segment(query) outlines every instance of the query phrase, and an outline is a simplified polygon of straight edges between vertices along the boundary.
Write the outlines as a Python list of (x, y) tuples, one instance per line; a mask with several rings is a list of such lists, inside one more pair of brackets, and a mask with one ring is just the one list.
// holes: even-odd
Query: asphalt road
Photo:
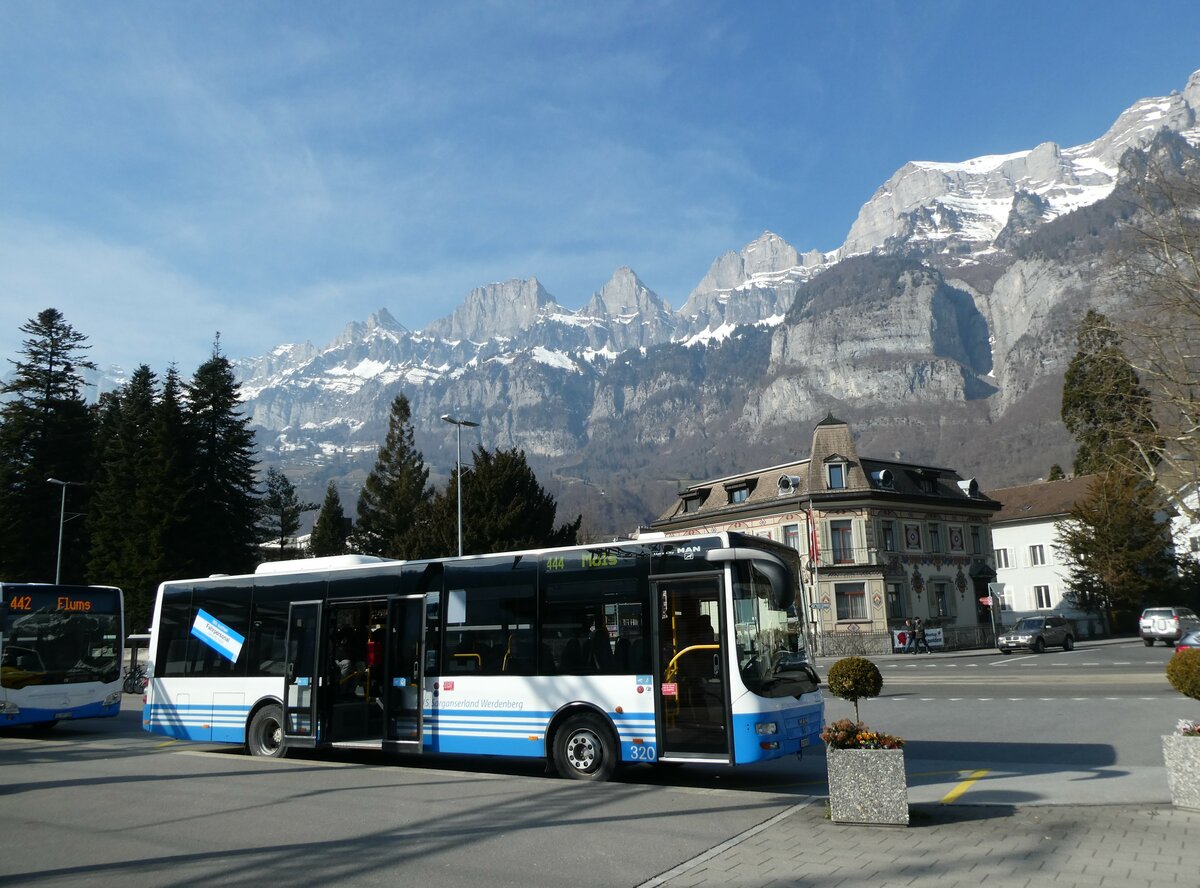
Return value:
[[(0, 885), (169, 885), (262, 882), (529, 886), (638, 884), (790, 808), (826, 794), (823, 749), (810, 750), (803, 758), (738, 769), (639, 766), (621, 770), (609, 785), (580, 784), (547, 776), (540, 764), (519, 761), (439, 758), (392, 759), (376, 753), (310, 753), (276, 761), (251, 758), (230, 747), (165, 741), (140, 731), (138, 699), (129, 697), (120, 719), (63, 724), (46, 736), (15, 730), (0, 735), (0, 824), (8, 849), (0, 858)], [(1180, 717), (1196, 717), (1197, 704), (1171, 691), (1162, 674), (1171, 650), (1132, 643), (1085, 644), (1073, 652), (1004, 657), (991, 652), (876, 657), (886, 679), (881, 697), (860, 702), (863, 721), (905, 738), (910, 801), (917, 803), (1032, 805), (1168, 801), (1160, 738)], [(849, 702), (829, 698), (828, 719), (854, 714)]]

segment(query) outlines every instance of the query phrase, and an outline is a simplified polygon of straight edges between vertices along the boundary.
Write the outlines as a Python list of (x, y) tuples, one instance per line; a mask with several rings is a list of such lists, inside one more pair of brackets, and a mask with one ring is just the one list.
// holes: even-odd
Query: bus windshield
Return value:
[(740, 562), (735, 565), (733, 595), (736, 651), (742, 680), (749, 692), (768, 697), (796, 696), (814, 691), (819, 683), (811, 666), (799, 627), (789, 623), (788, 610), (773, 608), (769, 578), (751, 562)]
[(119, 593), (109, 589), (71, 590), (68, 594), (61, 589), (20, 587), (11, 590), (3, 620), (3, 638), (0, 656), (0, 685), (11, 690), (33, 685), (53, 685), (88, 682), (111, 682), (117, 680), (120, 672), (118, 642), (120, 632)]

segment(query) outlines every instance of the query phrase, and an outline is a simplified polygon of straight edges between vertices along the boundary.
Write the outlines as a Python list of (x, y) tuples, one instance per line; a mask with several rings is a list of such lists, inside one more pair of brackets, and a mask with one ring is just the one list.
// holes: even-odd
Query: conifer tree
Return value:
[(415, 517), (432, 496), (432, 490), (427, 485), (429, 471), (420, 452), (416, 450), (411, 422), (411, 409), (407, 397), (401, 393), (393, 400), (389, 415), (389, 425), (384, 444), (360, 494), (357, 506), (358, 521), (354, 536), (354, 546), (364, 553), (396, 558), (413, 557), (411, 534), (415, 523)]
[(116, 585), (124, 590), (129, 626), (142, 627), (148, 623), (150, 605), (157, 583), (162, 580), (154, 547), (150, 543), (158, 529), (159, 509), (151, 494), (154, 480), (153, 437), (155, 417), (156, 378), (148, 366), (142, 365), (135, 370), (127, 384), (118, 392), (101, 398), (100, 429), (97, 438), (97, 464), (88, 519), (88, 528), (91, 540), (89, 575), (92, 582)]
[(1153, 403), (1121, 347), (1119, 334), (1109, 319), (1100, 312), (1089, 310), (1081, 323), (1077, 336), (1077, 351), (1068, 366), (1064, 380), (1061, 415), (1066, 428), (1078, 444), (1073, 468), (1077, 475), (1106, 471), (1116, 464), (1129, 465), (1134, 457), (1134, 440), (1153, 440), (1156, 432), (1152, 413)]
[(256, 463), (253, 433), (248, 429), (249, 419), (240, 413), (239, 390), (230, 362), (220, 353), (218, 341), (210, 359), (199, 367), (186, 389), (185, 429), (192, 444), (190, 482), (185, 504), (188, 561), (199, 575), (251, 571), (259, 559), (257, 522), (260, 511), (255, 475)]
[(154, 509), (153, 532), (146, 542), (161, 579), (198, 576), (202, 566), (194, 560), (189, 531), (189, 511), (192, 500), (192, 468), (194, 461), (194, 447), (188, 432), (182, 385), (176, 367), (172, 366), (167, 371), (155, 408), (151, 438), (150, 469), (145, 487), (148, 501)]
[(346, 553), (348, 542), (348, 524), (336, 486), (330, 481), (321, 507), (313, 527), (309, 543), (309, 556), (316, 557), (340, 555)]
[(292, 543), (300, 527), (300, 517), (303, 512), (318, 509), (316, 503), (302, 502), (297, 495), (294, 485), (281, 470), (271, 465), (267, 473), (265, 494), (261, 502), (262, 512), (259, 525), (262, 542), (278, 546), (278, 559), (286, 559), (292, 556)]
[[(518, 449), (490, 451), (479, 448), (473, 451), (473, 464), (463, 475), (463, 550), (465, 554), (571, 545), (576, 542), (583, 517), (556, 527), (557, 502), (540, 484), (526, 460), (524, 452)], [(446, 489), (435, 496), (425, 513), (420, 535), (420, 554), (424, 557), (445, 556), (457, 552), (457, 474), (453, 471)]]
[(11, 379), (0, 388), (4, 403), (0, 404), (0, 576), (7, 580), (54, 581), (61, 534), (62, 582), (84, 582), (87, 547), (85, 523), (76, 519), (87, 510), (88, 486), (63, 487), (46, 483), (51, 478), (81, 486), (90, 481), (95, 420), (82, 394), (84, 382), (80, 371), (95, 367), (86, 357), (86, 337), (74, 329), (57, 309), (47, 308), (19, 328), (26, 336)]
[(1167, 594), (1174, 582), (1173, 562), (1170, 556), (1170, 524), (1155, 519), (1158, 495), (1151, 485), (1122, 469), (1115, 468), (1097, 475), (1086, 498), (1072, 509), (1069, 520), (1060, 524), (1056, 549), (1069, 569), (1066, 596), (1077, 608), (1094, 613), (1107, 613), (1113, 625), (1130, 629), (1133, 618), (1144, 606)]

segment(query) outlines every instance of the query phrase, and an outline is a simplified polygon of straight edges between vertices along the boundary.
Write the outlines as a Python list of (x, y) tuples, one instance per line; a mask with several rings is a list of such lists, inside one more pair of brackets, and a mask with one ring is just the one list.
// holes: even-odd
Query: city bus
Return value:
[(120, 710), (123, 619), (123, 594), (115, 587), (0, 583), (0, 727), (31, 725), (38, 729), (50, 729), (61, 720), (116, 716)]
[(281, 756), (296, 748), (366, 748), (397, 752), (546, 758), (565, 777), (606, 780), (618, 763), (697, 762), (737, 765), (797, 754), (816, 740), (823, 724), (823, 698), (793, 613), (801, 578), (796, 550), (768, 540), (728, 532), (422, 561), (390, 561), (360, 555), (263, 564), (255, 574), (165, 582), (159, 588), (152, 622), (144, 729), (179, 739), (243, 744), (253, 756)]

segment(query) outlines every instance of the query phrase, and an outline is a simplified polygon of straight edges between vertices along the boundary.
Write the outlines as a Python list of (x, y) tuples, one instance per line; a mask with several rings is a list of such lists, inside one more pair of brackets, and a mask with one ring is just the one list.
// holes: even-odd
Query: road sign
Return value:
[(826, 602), (813, 602), (810, 607), (815, 610), (826, 610), (830, 608), (830, 603)]

